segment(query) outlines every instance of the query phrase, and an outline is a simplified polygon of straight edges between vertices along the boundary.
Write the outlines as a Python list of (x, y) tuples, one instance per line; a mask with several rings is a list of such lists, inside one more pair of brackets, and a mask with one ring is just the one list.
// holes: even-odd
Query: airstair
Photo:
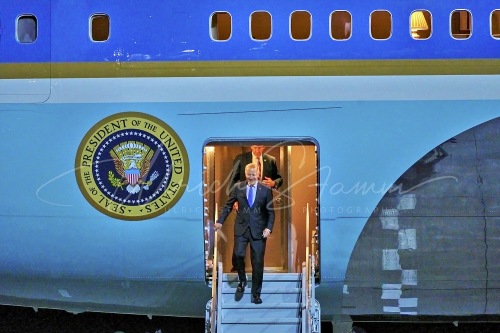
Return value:
[(251, 273), (247, 273), (248, 284), (243, 293), (237, 292), (238, 278), (237, 273), (224, 273), (222, 262), (218, 262), (217, 241), (217, 233), (215, 233), (214, 259), (215, 263), (212, 274), (212, 297), (206, 304), (206, 321), (205, 329), (206, 333), (238, 333), (250, 331), (254, 333), (266, 332), (279, 333), (320, 333), (320, 305), (315, 299), (315, 256), (309, 254), (309, 241), (306, 242), (306, 254), (307, 262), (302, 263), (302, 273), (264, 273), (264, 277), (261, 295), (263, 304), (251, 304)]
[[(302, 273), (265, 273), (261, 296), (263, 304), (251, 304), (251, 281), (247, 286), (244, 293), (238, 293), (236, 289), (239, 280), (236, 273), (222, 273), (222, 263), (219, 263), (219, 270), (218, 286), (216, 290), (217, 295), (207, 303), (206, 328), (206, 333), (237, 333), (249, 331), (254, 332), (293, 333), (320, 333), (320, 305), (314, 298), (313, 283), (309, 286), (306, 278), (307, 270), (304, 262)], [(314, 281), (314, 274), (310, 280)]]

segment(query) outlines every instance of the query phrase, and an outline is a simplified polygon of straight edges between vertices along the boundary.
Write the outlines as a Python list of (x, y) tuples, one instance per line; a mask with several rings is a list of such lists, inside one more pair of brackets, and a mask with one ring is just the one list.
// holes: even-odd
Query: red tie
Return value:
[(257, 177), (260, 181), (261, 179), (261, 170), (260, 157), (258, 157), (257, 160)]

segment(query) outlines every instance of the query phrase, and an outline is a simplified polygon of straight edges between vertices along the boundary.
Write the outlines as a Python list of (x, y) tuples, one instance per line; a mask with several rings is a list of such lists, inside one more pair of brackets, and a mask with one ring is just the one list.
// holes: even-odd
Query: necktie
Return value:
[(257, 177), (260, 181), (261, 179), (261, 168), (260, 157), (258, 157), (257, 160)]
[(248, 195), (247, 197), (248, 205), (251, 206), (253, 205), (254, 198), (253, 187), (255, 186), (251, 185), (250, 185), (248, 189)]

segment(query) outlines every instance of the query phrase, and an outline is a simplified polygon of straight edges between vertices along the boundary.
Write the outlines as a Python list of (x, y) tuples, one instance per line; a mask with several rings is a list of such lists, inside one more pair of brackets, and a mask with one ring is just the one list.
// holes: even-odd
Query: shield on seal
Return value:
[(140, 175), (140, 170), (137, 168), (131, 168), (123, 171), (125, 171), (125, 173), (126, 177), (130, 185), (135, 186), (137, 183), (139, 179)]

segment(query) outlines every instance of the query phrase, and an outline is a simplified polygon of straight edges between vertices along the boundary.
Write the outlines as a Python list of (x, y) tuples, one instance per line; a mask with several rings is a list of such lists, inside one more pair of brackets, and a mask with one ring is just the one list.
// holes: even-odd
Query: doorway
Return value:
[[(231, 179), (235, 158), (240, 154), (250, 152), (252, 145), (265, 145), (264, 153), (273, 156), (284, 183), (278, 188), (273, 190), (275, 217), (273, 231), (267, 243), (265, 258), (265, 272), (283, 273), (288, 272), (301, 272), (302, 262), (306, 261), (306, 211), (309, 206), (309, 238), (316, 243), (310, 245), (310, 253), (316, 252), (319, 256), (319, 244), (317, 244), (319, 229), (317, 212), (318, 194), (318, 151), (316, 143), (312, 140), (249, 141), (226, 141), (211, 140), (204, 147), (203, 165), (205, 246), (205, 261), (207, 276), (207, 281), (210, 277), (213, 257), (214, 239), (213, 224), (226, 202), (231, 190)], [(223, 264), (223, 272), (230, 272), (232, 265), (232, 256), (234, 237), (233, 231), (236, 215), (233, 211), (224, 223), (224, 227), (218, 232), (219, 240), (217, 246), (220, 260)], [(246, 263), (246, 271), (251, 272), (249, 249), (247, 249)]]

